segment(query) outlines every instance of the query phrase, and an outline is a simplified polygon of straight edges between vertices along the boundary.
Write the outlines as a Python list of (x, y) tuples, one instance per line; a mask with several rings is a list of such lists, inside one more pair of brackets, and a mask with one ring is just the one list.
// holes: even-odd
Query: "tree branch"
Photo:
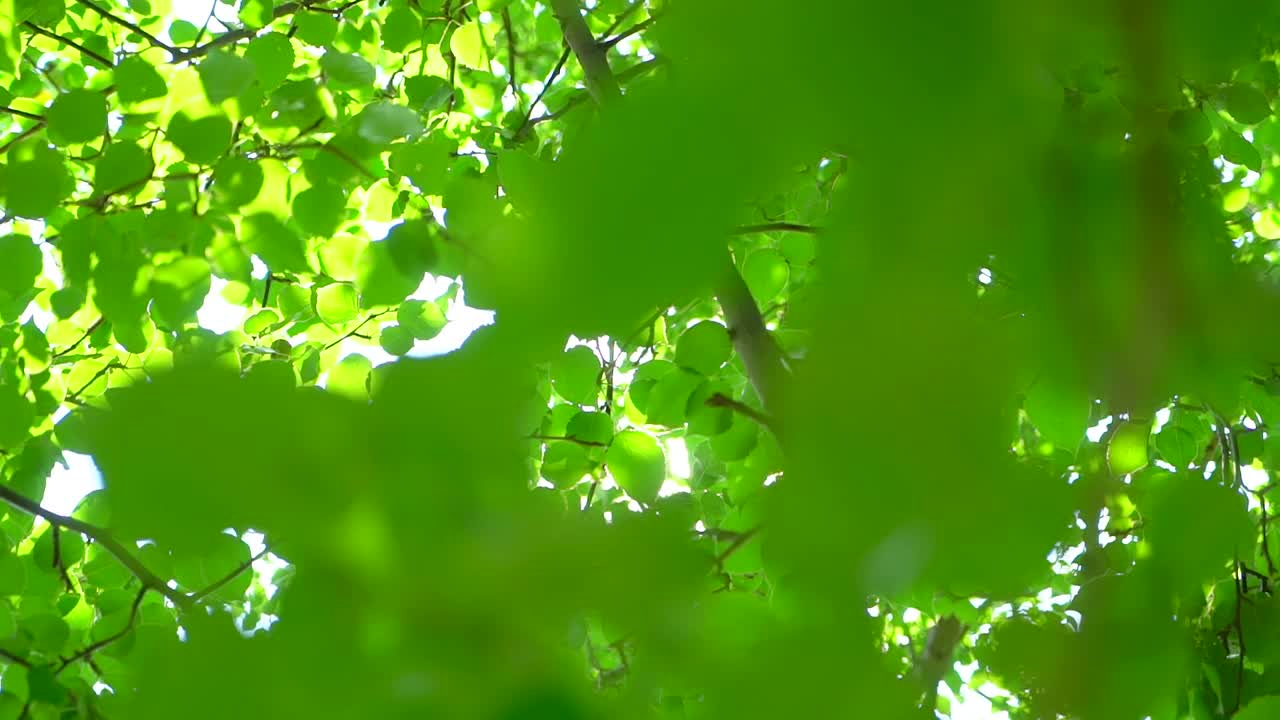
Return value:
[(193, 593), (189, 596), (192, 603), (198, 603), (230, 582), (250, 568), (251, 568), (253, 563), (265, 556), (270, 550), (264, 547), (261, 551), (219, 580), (213, 583), (204, 589)]
[(43, 116), (14, 108), (6, 106), (0, 106), (0, 113), (2, 113), (33, 120), (42, 123), (45, 121)]
[(57, 671), (58, 674), (78, 660), (89, 658), (97, 651), (121, 639), (134, 629), (141, 602), (150, 588), (144, 586), (139, 591), (132, 604), (129, 617), (124, 627), (115, 633), (91, 644), (69, 658), (65, 659)]
[(144, 565), (121, 543), (113, 538), (108, 530), (71, 517), (60, 515), (44, 508), (38, 503), (22, 495), (8, 486), (0, 485), (0, 500), (19, 510), (44, 519), (53, 525), (74, 531), (86, 536), (104, 548), (134, 574), (145, 587), (159, 592), (179, 607), (185, 609), (191, 606), (192, 602), (188, 596), (168, 586), (166, 582), (154, 574)]
[(73, 343), (62, 350), (57, 352), (52, 355), (53, 360), (59, 358), (74, 350), (100, 327), (106, 319), (101, 315), (90, 327), (86, 329), (80, 337)]
[(821, 231), (819, 227), (786, 222), (773, 222), (753, 225), (741, 226), (732, 231), (736, 235), (742, 235), (769, 232), (791, 232), (809, 234), (816, 234)]
[(734, 412), (741, 414), (768, 429), (772, 429), (772, 420), (769, 416), (754, 409), (721, 393), (715, 393), (705, 401), (706, 406), (726, 408)]
[(103, 18), (135, 33), (144, 38), (154, 46), (167, 51), (172, 56), (176, 56), (179, 51), (175, 48), (165, 43), (136, 24), (115, 15), (107, 10), (96, 5), (88, 0), (75, 0), (80, 4), (86, 7)]
[[(177, 63), (189, 61), (203, 56), (216, 49), (256, 35), (256, 29), (242, 28), (225, 33), (202, 45), (197, 46), (185, 51), (175, 50), (172, 62)], [(272, 21), (276, 20), (304, 9), (302, 3), (290, 2), (275, 7), (272, 14)]]
[(756, 302), (731, 260), (722, 272), (722, 278), (716, 288), (715, 294), (721, 306), (736, 351), (743, 361), (748, 377), (766, 409), (772, 412), (776, 411), (778, 388), (779, 381), (788, 374), (784, 356), (765, 326)]
[(107, 69), (111, 69), (115, 66), (110, 60), (94, 51), (77, 42), (66, 37), (52, 32), (34, 23), (28, 21), (23, 23), (23, 26), (34, 33), (51, 39), (80, 51), (84, 55), (92, 59), (100, 64)]
[(606, 52), (596, 41), (581, 14), (579, 0), (550, 0), (551, 8), (562, 29), (565, 38), (583, 69), (588, 91), (596, 102), (602, 105), (611, 103), (621, 97), (620, 88), (609, 67)]

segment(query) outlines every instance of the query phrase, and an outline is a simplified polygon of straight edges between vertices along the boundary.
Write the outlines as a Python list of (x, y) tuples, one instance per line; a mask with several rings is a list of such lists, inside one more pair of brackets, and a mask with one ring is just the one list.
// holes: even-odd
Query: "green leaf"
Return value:
[(213, 192), (220, 202), (235, 208), (248, 204), (257, 198), (262, 189), (264, 181), (264, 172), (258, 163), (239, 156), (229, 156), (218, 162), (213, 175)]
[[(23, 627), (31, 636), (32, 643), (35, 648), (44, 653), (56, 656), (64, 649), (70, 637), (70, 629), (65, 620), (54, 613), (40, 613), (23, 620)], [(54, 691), (51, 699), (60, 699), (61, 693)], [(50, 697), (46, 692), (45, 697)], [(33, 694), (36, 692), (33, 686)]]
[(422, 277), (405, 275), (400, 269), (392, 255), (388, 244), (384, 241), (368, 243), (362, 250), (356, 261), (356, 274), (355, 285), (360, 294), (362, 307), (368, 308), (378, 305), (397, 305), (417, 289)]
[(232, 98), (240, 97), (251, 85), (255, 78), (255, 67), (252, 62), (229, 51), (213, 51), (197, 67), (205, 93), (211, 103), (215, 105)]
[(68, 319), (83, 306), (86, 299), (86, 294), (83, 288), (71, 286), (62, 288), (51, 294), (50, 299), (50, 305), (55, 315), (60, 319)]
[(195, 25), (186, 20), (178, 19), (171, 23), (169, 29), (169, 36), (173, 43), (180, 45), (186, 45), (194, 42), (198, 34), (199, 30)]
[(386, 17), (382, 26), (382, 34), (383, 46), (387, 51), (397, 53), (402, 52), (422, 37), (422, 22), (418, 14), (408, 7), (396, 7)]
[(338, 24), (335, 18), (325, 13), (305, 12), (295, 16), (294, 20), (297, 30), (296, 34), (299, 39), (311, 45), (322, 46), (330, 44), (336, 36)]
[(33, 286), (43, 267), (43, 257), (38, 247), (33, 243), (31, 238), (23, 235), (7, 235), (0, 238), (0, 292), (12, 297), (19, 297)]
[(320, 58), (320, 66), (326, 76), (327, 84), (337, 89), (355, 89), (366, 88), (372, 85), (375, 79), (375, 71), (372, 65), (366, 60), (358, 55), (340, 53), (333, 51), (328, 51)]
[(419, 112), (424, 113), (434, 110), (445, 105), (449, 97), (453, 96), (454, 90), (446, 78), (429, 75), (421, 75), (407, 78), (404, 87), (410, 106)]
[(275, 3), (271, 0), (242, 0), (238, 15), (248, 28), (259, 29), (271, 23)]
[(0, 555), (0, 596), (12, 596), (21, 594), (26, 587), (26, 571), (25, 564), (10, 550)]
[(606, 413), (591, 411), (578, 411), (569, 421), (566, 428), (565, 435), (580, 440), (606, 446), (612, 440), (614, 427), (612, 419)]
[(1149, 459), (1148, 452), (1150, 433), (1150, 423), (1125, 421), (1118, 424), (1112, 432), (1107, 445), (1107, 461), (1113, 473), (1118, 476), (1133, 473), (1147, 465)]
[(1270, 720), (1276, 717), (1280, 717), (1280, 696), (1272, 695), (1252, 699), (1249, 703), (1232, 716), (1234, 720)]
[(1223, 130), (1219, 141), (1222, 154), (1226, 159), (1234, 163), (1242, 165), (1260, 172), (1262, 165), (1261, 155), (1255, 146), (1241, 136), (1229, 130)]
[(223, 155), (230, 143), (233, 129), (230, 121), (225, 115), (212, 115), (194, 119), (184, 112), (178, 112), (172, 118), (165, 135), (184, 155), (188, 161), (201, 165), (212, 165)]
[(483, 70), (488, 70), (481, 34), (482, 30), (478, 22), (468, 22), (455, 30), (450, 39), (450, 49), (459, 62), (470, 69)]
[(654, 438), (642, 432), (627, 430), (615, 436), (606, 454), (606, 462), (610, 472), (620, 487), (632, 498), (645, 505), (655, 502), (666, 475), (666, 463), (664, 451)]
[(335, 283), (319, 288), (316, 292), (316, 309), (319, 316), (324, 322), (333, 325), (338, 325), (351, 321), (358, 316), (360, 307), (358, 295), (354, 287), (346, 283)]
[(789, 274), (789, 268), (784, 258), (777, 251), (767, 248), (752, 252), (743, 263), (742, 276), (752, 295), (758, 303), (767, 303), (773, 300), (787, 285)]
[(367, 106), (355, 120), (360, 137), (371, 143), (382, 145), (398, 140), (417, 137), (426, 130), (415, 112), (406, 107), (385, 101), (380, 101)]
[(299, 227), (311, 236), (328, 236), (337, 230), (345, 215), (346, 199), (341, 189), (331, 183), (313, 186), (296, 195), (292, 204), (293, 216)]
[(357, 354), (348, 354), (330, 369), (325, 387), (329, 391), (353, 399), (363, 401), (368, 400), (369, 396), (368, 389), (369, 376), (372, 369), (372, 363), (367, 357)]
[(392, 172), (409, 178), (423, 194), (442, 194), (446, 186), (450, 164), (449, 150), (444, 143), (434, 139), (429, 139), (424, 141), (394, 145), (389, 160), (389, 167)]
[(110, 144), (100, 158), (95, 168), (94, 183), (95, 193), (100, 195), (112, 193), (127, 189), (135, 192), (141, 189), (141, 183), (150, 178), (154, 170), (154, 163), (150, 154), (135, 143), (129, 142), (115, 142)]
[(45, 147), (38, 147), (14, 157), (16, 151), (10, 150), (10, 161), (5, 174), (5, 209), (16, 216), (33, 219), (42, 219), (54, 211), (62, 200), (71, 194), (71, 177), (66, 168), (61, 154)]
[(295, 59), (294, 47), (286, 35), (275, 32), (261, 35), (250, 42), (246, 48), (245, 56), (252, 65), (256, 79), (262, 90), (271, 92), (285, 81), (292, 70)]
[(115, 67), (114, 74), (118, 95), (121, 101), (127, 103), (137, 103), (166, 96), (168, 89), (164, 80), (152, 65), (139, 55), (133, 55), (124, 59)]
[(1084, 440), (1089, 419), (1091, 402), (1085, 393), (1057, 382), (1053, 378), (1045, 377), (1036, 382), (1028, 391), (1024, 401), (1024, 409), (1041, 436), (1059, 447), (1072, 451)]
[(415, 300), (405, 300), (397, 310), (397, 321), (401, 327), (415, 338), (421, 340), (429, 340), (435, 337), (447, 324), (447, 319), (438, 304), (434, 302)]
[(551, 365), (551, 381), (556, 393), (566, 400), (579, 405), (594, 403), (599, 396), (599, 382), (602, 366), (597, 356), (589, 347), (579, 345), (569, 349), (562, 353)]
[(1271, 108), (1264, 94), (1252, 86), (1244, 83), (1232, 83), (1222, 88), (1219, 94), (1225, 108), (1237, 122), (1250, 125), (1260, 123), (1267, 119), (1271, 113)]
[(708, 376), (714, 375), (723, 364), (728, 361), (732, 351), (732, 343), (727, 330), (723, 325), (710, 321), (702, 321), (684, 331), (678, 339), (675, 358), (678, 364)]
[(379, 337), (379, 344), (387, 353), (398, 356), (407, 354), (414, 348), (415, 336), (402, 326), (398, 325), (383, 325)]
[(306, 242), (292, 230), (273, 215), (266, 213), (259, 213), (243, 218), (241, 226), (241, 238), (247, 248), (259, 257), (274, 272), (311, 272), (306, 256)]
[(107, 129), (107, 100), (101, 93), (88, 90), (72, 90), (60, 94), (50, 106), (45, 116), (52, 139), (63, 145), (84, 143), (100, 138)]
[(747, 457), (756, 446), (759, 441), (760, 432), (758, 426), (752, 421), (735, 414), (729, 429), (711, 438), (711, 447), (717, 458), (725, 462), (741, 460)]
[(541, 475), (554, 485), (557, 489), (566, 490), (579, 483), (594, 465), (587, 455), (586, 449), (575, 443), (563, 441), (548, 442), (542, 458)]
[(1172, 136), (1185, 146), (1199, 146), (1208, 140), (1212, 132), (1212, 127), (1204, 112), (1197, 108), (1183, 108), (1172, 113), (1169, 120), (1169, 129)]
[(203, 304), (210, 288), (210, 267), (203, 258), (183, 257), (156, 268), (152, 281), (153, 300), (152, 315), (162, 327), (176, 329), (192, 318)]

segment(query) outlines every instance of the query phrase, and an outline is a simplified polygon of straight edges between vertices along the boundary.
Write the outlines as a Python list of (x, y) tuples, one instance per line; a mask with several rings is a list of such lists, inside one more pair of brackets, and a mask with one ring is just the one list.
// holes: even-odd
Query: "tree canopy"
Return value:
[[(1261, 0), (891, 2), (834, 0), (0, 0), (0, 718), (317, 717), (549, 719), (974, 717), (1192, 720), (1280, 718), (1280, 623), (1273, 473), (1280, 470), (1280, 244), (1280, 8)], [(67, 515), (50, 509), (51, 473), (75, 454), (91, 455), (105, 482)], [(439, 351), (468, 307), (494, 312), (455, 352)]]

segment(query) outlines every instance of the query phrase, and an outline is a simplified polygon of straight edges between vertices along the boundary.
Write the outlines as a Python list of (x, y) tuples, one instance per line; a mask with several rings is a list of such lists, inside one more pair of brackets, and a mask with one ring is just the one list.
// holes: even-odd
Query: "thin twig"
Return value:
[[(218, 48), (255, 36), (258, 31), (248, 28), (241, 28), (221, 35), (202, 45), (197, 46), (185, 51), (178, 50), (174, 55), (172, 62), (177, 63), (186, 62), (201, 57)], [(288, 2), (275, 7), (272, 14), (272, 21), (279, 19), (297, 12), (304, 8), (302, 4), (295, 2)]]
[(54, 525), (51, 526), (53, 555), (53, 567), (59, 572), (60, 576), (69, 592), (74, 592), (75, 588), (73, 584), (61, 555), (61, 527)]
[(113, 68), (114, 64), (107, 58), (71, 39), (48, 30), (32, 22), (23, 22), (23, 26), (37, 34), (54, 40), (60, 43), (78, 50), (83, 54), (97, 62), (107, 69)]
[(587, 494), (585, 502), (582, 509), (584, 513), (590, 509), (594, 496), (600, 482), (598, 478), (593, 478), (592, 482)]
[(604, 40), (599, 41), (598, 45), (601, 49), (608, 50), (627, 38), (643, 31), (653, 24), (657, 18), (655, 17), (649, 17), (624, 31), (614, 36)]
[(41, 115), (29, 112), (6, 106), (0, 106), (0, 113), (4, 113), (37, 121), (38, 122), (44, 122), (45, 118)]
[(198, 604), (207, 597), (221, 588), (252, 567), (253, 563), (265, 556), (270, 550), (264, 547), (261, 551), (239, 566), (227, 575), (200, 591), (193, 593), (189, 596), (192, 602)]
[(139, 591), (132, 604), (129, 617), (124, 627), (115, 633), (91, 644), (69, 658), (65, 659), (55, 674), (59, 674), (78, 660), (89, 658), (97, 651), (121, 639), (134, 629), (141, 602), (150, 588), (144, 586)]
[(548, 441), (562, 441), (569, 442), (588, 447), (607, 447), (608, 443), (586, 440), (570, 436), (557, 436), (537, 434), (528, 435), (529, 439)]
[(143, 37), (156, 47), (167, 51), (173, 56), (177, 55), (179, 51), (146, 31), (139, 26), (100, 7), (88, 0), (75, 0), (80, 4), (88, 8), (100, 16)]
[(13, 663), (28, 668), (32, 668), (32, 663), (28, 660), (10, 652), (0, 648), (0, 657)]
[(757, 534), (761, 526), (756, 526), (736, 536), (729, 546), (716, 557), (715, 562), (717, 569), (722, 572), (724, 563), (738, 550)]
[(50, 523), (84, 535), (100, 545), (118, 560), (138, 578), (145, 587), (157, 591), (181, 608), (187, 608), (192, 604), (186, 595), (168, 586), (166, 582), (153, 573), (135, 557), (124, 545), (115, 539), (108, 530), (74, 518), (58, 514), (44, 508), (38, 503), (22, 495), (8, 486), (0, 485), (0, 500), (19, 510), (44, 519)]
[(721, 393), (715, 393), (705, 401), (706, 406), (727, 408), (736, 413), (741, 414), (768, 429), (772, 429), (772, 419), (767, 415)]
[(397, 308), (388, 308), (368, 316), (349, 332), (336, 340), (325, 346), (324, 351), (332, 348), (354, 335), (369, 322), (376, 318), (394, 311)]
[(581, 14), (581, 5), (579, 0), (550, 0), (551, 11), (559, 23), (566, 41), (582, 67), (588, 91), (597, 104), (605, 105), (621, 98), (621, 89), (609, 66), (606, 52), (597, 43)]
[(814, 226), (785, 222), (773, 222), (767, 223), (743, 226), (736, 228), (732, 233), (736, 235), (742, 235), (769, 232), (789, 232), (809, 234), (816, 234), (820, 232), (821, 228)]
[(105, 317), (100, 316), (75, 342), (62, 350), (52, 355), (52, 359), (56, 359), (74, 350), (100, 327), (105, 320)]

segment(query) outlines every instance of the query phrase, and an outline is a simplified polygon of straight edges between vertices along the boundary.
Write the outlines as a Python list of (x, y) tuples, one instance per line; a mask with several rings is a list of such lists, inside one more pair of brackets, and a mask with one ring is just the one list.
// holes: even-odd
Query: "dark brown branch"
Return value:
[(58, 572), (68, 592), (74, 592), (75, 588), (62, 558), (61, 547), (61, 527), (54, 525), (51, 527), (53, 555), (52, 565)]
[(741, 414), (766, 428), (772, 428), (772, 419), (767, 415), (745, 404), (728, 397), (720, 393), (715, 393), (705, 401), (706, 406), (727, 408), (736, 413)]
[(33, 120), (43, 123), (44, 121), (44, 116), (14, 108), (5, 106), (0, 106), (0, 113), (2, 113)]
[[(590, 94), (585, 92), (570, 97), (559, 110), (534, 118), (527, 123), (528, 127), (559, 118), (591, 98)], [(617, 74), (617, 80), (622, 83), (659, 66), (664, 62), (664, 58), (654, 58), (633, 66)]]
[[(218, 48), (255, 36), (257, 31), (249, 28), (242, 28), (225, 33), (202, 45), (197, 46), (185, 51), (175, 50), (172, 62), (177, 63), (189, 61), (201, 57)], [(304, 8), (302, 4), (295, 2), (288, 2), (275, 7), (272, 14), (272, 21), (295, 13)]]
[(22, 495), (8, 486), (0, 485), (0, 499), (11, 506), (28, 514), (40, 517), (52, 524), (84, 535), (104, 548), (134, 574), (145, 587), (159, 592), (179, 607), (185, 609), (191, 605), (190, 599), (182, 593), (169, 587), (167, 583), (149, 570), (121, 543), (115, 539), (108, 530), (71, 517), (60, 515), (44, 508), (38, 503)]
[(579, 0), (550, 0), (551, 9), (562, 29), (565, 39), (582, 66), (588, 91), (593, 99), (599, 104), (604, 105), (615, 101), (621, 97), (621, 91), (617, 81), (609, 67), (605, 50), (599, 46), (582, 16)]
[(732, 555), (750, 540), (759, 532), (760, 527), (758, 526), (750, 529), (737, 535), (727, 548), (716, 557), (715, 562), (717, 569), (723, 572), (723, 565)]
[(821, 231), (819, 227), (793, 223), (783, 222), (773, 222), (770, 223), (742, 226), (735, 229), (733, 234), (740, 235), (769, 232), (791, 232), (809, 234), (816, 234)]
[(62, 350), (52, 355), (52, 359), (56, 359), (74, 350), (99, 328), (106, 319), (100, 316), (75, 342)]
[(131, 632), (135, 626), (141, 602), (150, 588), (144, 586), (139, 591), (132, 604), (129, 617), (124, 627), (117, 632), (87, 646), (79, 652), (64, 660), (56, 673), (60, 673), (78, 660), (91, 658), (94, 653), (121, 639)]
[(649, 18), (608, 39), (599, 41), (598, 45), (603, 50), (608, 50), (627, 38), (637, 34), (645, 30), (655, 22), (656, 17), (649, 17)]
[(28, 21), (23, 23), (24, 27), (39, 35), (49, 38), (79, 51), (84, 55), (92, 59), (107, 69), (111, 69), (115, 66), (109, 59), (77, 42), (66, 37), (52, 32), (34, 23)]
[(191, 602), (195, 603), (199, 603), (207, 597), (221, 588), (252, 567), (252, 564), (266, 555), (270, 551), (264, 547), (261, 551), (219, 580), (213, 583), (204, 589), (190, 595)]
[(13, 663), (30, 669), (32, 666), (31, 662), (6, 650), (0, 649), (0, 657)]
[(554, 436), (538, 434), (532, 434), (527, 438), (544, 441), (559, 441), (568, 442), (589, 447), (607, 447), (608, 443), (586, 440), (570, 436)]
[(174, 57), (180, 52), (175, 48), (165, 43), (135, 24), (106, 10), (87, 0), (75, 0), (79, 3), (105, 19), (131, 31), (144, 38), (154, 46), (167, 51)]

